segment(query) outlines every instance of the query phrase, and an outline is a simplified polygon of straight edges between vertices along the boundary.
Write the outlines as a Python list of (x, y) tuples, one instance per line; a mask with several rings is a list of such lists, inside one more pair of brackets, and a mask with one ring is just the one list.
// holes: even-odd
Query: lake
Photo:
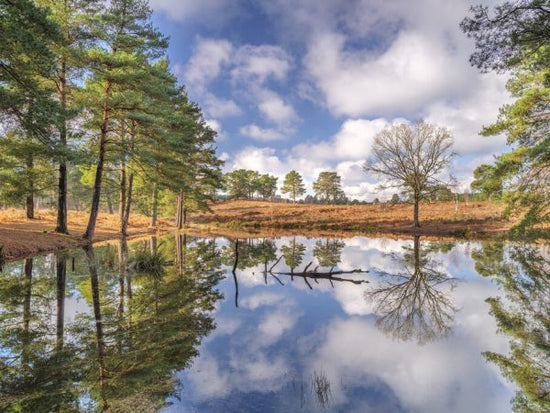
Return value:
[(291, 237), (230, 240), (174, 235), (63, 252), (5, 264), (0, 279), (0, 410), (11, 412), (89, 411), (139, 412), (445, 412), (468, 413), (477, 412), (548, 411), (550, 394), (549, 324), (550, 296), (550, 249), (549, 245), (493, 242), (441, 242), (417, 238), (408, 240), (356, 237), (350, 239)]

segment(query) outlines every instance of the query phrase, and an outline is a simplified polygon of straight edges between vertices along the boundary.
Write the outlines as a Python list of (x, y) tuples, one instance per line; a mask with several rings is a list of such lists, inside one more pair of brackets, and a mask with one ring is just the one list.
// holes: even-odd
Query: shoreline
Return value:
[(487, 202), (473, 202), (460, 204), (457, 211), (454, 201), (420, 205), (420, 228), (412, 228), (412, 204), (350, 205), (319, 205), (280, 203), (257, 201), (234, 200), (212, 205), (212, 213), (202, 213), (194, 214), (191, 219), (191, 227), (202, 232), (242, 232), (278, 234), (282, 233), (293, 234), (342, 234), (346, 236), (363, 235), (368, 236), (383, 235), (407, 237), (419, 236), (465, 239), (492, 239), (507, 238), (510, 230), (518, 221), (517, 216), (511, 219), (503, 218), (503, 206)]
[[(69, 229), (70, 235), (60, 234), (53, 232), (55, 225), (55, 212), (51, 210), (38, 210), (35, 219), (31, 220), (26, 219), (22, 210), (9, 209), (0, 211), (0, 241), (4, 262), (11, 262), (34, 256), (47, 254), (69, 249), (82, 247), (90, 243), (82, 238), (87, 222), (87, 214), (83, 212), (69, 211)], [(174, 230), (173, 224), (165, 220), (159, 220), (159, 225), (155, 227), (149, 227), (149, 218), (137, 215), (131, 217), (126, 239), (130, 240), (146, 236), (163, 235)], [(117, 215), (113, 214), (99, 213), (95, 236), (92, 245), (119, 240), (121, 236), (118, 230)]]
[[(426, 204), (421, 212), (421, 227), (415, 230), (407, 218), (412, 206), (404, 204), (395, 206), (379, 205), (346, 206), (328, 205), (281, 204), (258, 201), (229, 201), (212, 205), (212, 213), (200, 213), (192, 215), (188, 226), (181, 232), (192, 236), (236, 238), (248, 238), (294, 236), (333, 238), (370, 237), (383, 237), (397, 239), (411, 239), (416, 235), (431, 240), (458, 241), (469, 240), (504, 240), (509, 238), (509, 229), (516, 222), (500, 218), (501, 207), (490, 203), (472, 203), (468, 207), (461, 205), (461, 216), (448, 213), (453, 203)], [(85, 228), (87, 213), (69, 211), (69, 228), (71, 235), (52, 233), (55, 223), (54, 210), (39, 210), (35, 220), (26, 220), (23, 210), (2, 210), (0, 214), (0, 244), (3, 248), (4, 261), (8, 262), (83, 246), (89, 243), (80, 237)], [(149, 218), (135, 214), (130, 221), (127, 239), (132, 240), (142, 237), (161, 236), (178, 232), (173, 223), (165, 219), (160, 219), (158, 227), (149, 227)], [(93, 245), (116, 241), (120, 239), (116, 214), (100, 213)]]

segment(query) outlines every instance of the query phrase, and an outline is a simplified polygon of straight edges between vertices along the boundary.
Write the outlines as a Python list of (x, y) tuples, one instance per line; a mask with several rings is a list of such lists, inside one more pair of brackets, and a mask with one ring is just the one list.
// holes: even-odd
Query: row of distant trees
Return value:
[[(294, 202), (313, 204), (320, 203), (349, 204), (353, 205), (362, 204), (378, 204), (384, 202), (395, 204), (414, 201), (414, 195), (409, 191), (404, 191), (400, 193), (395, 193), (388, 199), (382, 201), (377, 197), (371, 202), (348, 198), (342, 189), (341, 178), (336, 172), (330, 171), (321, 172), (312, 186), (314, 195), (306, 195), (306, 187), (302, 176), (297, 170), (291, 170), (285, 177), (280, 192)], [(256, 171), (244, 169), (239, 169), (224, 175), (224, 187), (228, 198), (236, 199), (257, 199), (275, 201), (283, 201), (282, 197), (277, 194), (278, 184), (278, 177), (268, 174), (261, 174)], [(425, 200), (430, 201), (468, 201), (470, 196), (476, 200), (487, 198), (481, 194), (471, 194), (467, 193), (461, 194), (454, 192), (448, 186), (440, 185), (432, 188), (430, 193), (426, 195)]]
[[(230, 198), (252, 199), (275, 200), (276, 196), (278, 178), (268, 174), (260, 174), (256, 171), (243, 169), (238, 169), (224, 175), (224, 187), (227, 194)], [(342, 202), (346, 202), (346, 197), (341, 187), (341, 178), (336, 172), (328, 171), (324, 171), (319, 174), (317, 179), (313, 184), (312, 188), (315, 193), (315, 197), (316, 201), (337, 203)], [(287, 195), (294, 202), (306, 193), (306, 188), (301, 174), (294, 170), (286, 175), (280, 192)]]

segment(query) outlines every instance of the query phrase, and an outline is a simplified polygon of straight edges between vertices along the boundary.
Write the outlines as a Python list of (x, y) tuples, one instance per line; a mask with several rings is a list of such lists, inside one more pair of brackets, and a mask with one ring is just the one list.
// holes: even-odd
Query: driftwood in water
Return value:
[[(358, 285), (369, 282), (366, 280), (355, 280), (338, 277), (336, 276), (340, 275), (362, 273), (368, 273), (368, 271), (360, 269), (356, 269), (348, 271), (333, 271), (333, 268), (327, 272), (322, 271), (318, 271), (318, 267), (316, 267), (311, 271), (307, 271), (312, 264), (311, 261), (304, 269), (302, 272), (273, 272), (273, 265), (264, 275), (270, 274), (282, 284), (282, 282), (276, 277), (282, 275), (293, 277), (302, 277), (310, 289), (313, 289), (311, 285), (308, 281), (308, 279), (313, 279), (317, 284), (319, 279), (326, 279), (330, 281), (334, 288), (333, 281), (342, 282), (349, 282)], [(275, 262), (278, 263), (280, 259)]]

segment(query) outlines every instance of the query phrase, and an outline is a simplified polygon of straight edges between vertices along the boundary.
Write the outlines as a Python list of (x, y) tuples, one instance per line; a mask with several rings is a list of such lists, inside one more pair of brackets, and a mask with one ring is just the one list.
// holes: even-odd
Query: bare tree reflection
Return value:
[(322, 371), (314, 371), (312, 378), (312, 390), (316, 397), (317, 402), (322, 409), (328, 408), (330, 404), (330, 400), (332, 396), (331, 388), (331, 384), (325, 372), (321, 370)]
[(382, 273), (386, 278), (385, 283), (381, 287), (365, 292), (365, 298), (373, 300), (376, 304), (376, 311), (380, 316), (376, 323), (381, 330), (395, 338), (406, 341), (415, 340), (421, 345), (450, 335), (456, 310), (451, 299), (445, 290), (445, 284), (453, 288), (456, 281), (437, 269), (438, 262), (429, 257), (430, 248), (421, 248), (419, 236), (415, 236), (413, 249), (408, 248), (402, 256), (393, 257), (402, 264), (404, 271), (396, 274)]

